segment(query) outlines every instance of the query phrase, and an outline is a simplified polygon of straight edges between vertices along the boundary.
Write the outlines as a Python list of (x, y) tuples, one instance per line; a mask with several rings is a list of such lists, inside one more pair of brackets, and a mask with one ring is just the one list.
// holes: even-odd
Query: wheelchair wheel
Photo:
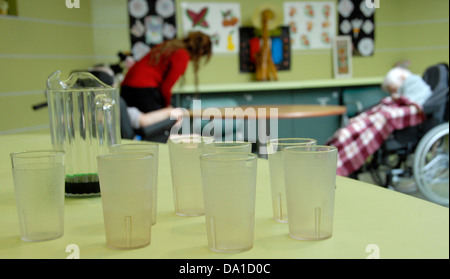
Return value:
[(417, 186), (421, 193), (429, 200), (438, 204), (449, 206), (449, 123), (445, 123), (437, 126), (428, 132), (420, 141), (416, 149), (413, 168), (414, 176)]

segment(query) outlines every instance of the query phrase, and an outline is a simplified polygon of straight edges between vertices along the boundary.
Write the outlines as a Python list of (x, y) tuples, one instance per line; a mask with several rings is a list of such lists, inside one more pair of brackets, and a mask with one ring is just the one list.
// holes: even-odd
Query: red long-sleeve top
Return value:
[(154, 65), (150, 63), (150, 52), (133, 65), (128, 71), (121, 85), (139, 88), (159, 88), (165, 100), (167, 105), (170, 105), (172, 94), (172, 87), (180, 77), (186, 70), (190, 57), (188, 52), (183, 48), (177, 50), (167, 57), (162, 54), (158, 63)]

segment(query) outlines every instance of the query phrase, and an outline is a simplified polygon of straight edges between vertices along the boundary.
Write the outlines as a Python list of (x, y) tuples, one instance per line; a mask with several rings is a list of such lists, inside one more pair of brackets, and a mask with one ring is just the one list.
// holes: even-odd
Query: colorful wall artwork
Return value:
[(353, 55), (364, 56), (369, 56), (373, 55), (375, 47), (374, 40), (375, 29), (374, 16), (376, 9), (374, 5), (368, 5), (366, 0), (339, 0), (338, 4), (339, 24), (339, 35), (348, 35), (352, 37), (353, 51)]
[(17, 5), (16, 0), (0, 0), (0, 17), (1, 15), (10, 16), (17, 16)]
[(176, 37), (176, 21), (175, 14), (176, 8), (174, 0), (128, 0), (129, 21), (130, 27), (131, 46), (133, 55), (135, 59), (139, 59), (145, 55), (152, 47), (163, 42), (163, 41), (172, 39)]
[[(240, 65), (240, 72), (255, 72), (256, 66), (256, 62), (255, 58), (256, 54), (260, 49), (261, 43), (261, 31), (251, 27), (243, 27), (239, 29), (240, 39), (240, 47), (239, 51)], [(289, 31), (289, 27), (283, 26), (270, 31), (271, 51), (272, 58), (276, 67), (277, 71), (290, 70), (291, 64), (291, 49)]]
[(290, 27), (290, 33), (292, 49), (296, 50), (303, 49), (310, 49), (331, 48), (331, 43), (332, 39), (335, 35), (336, 25), (335, 6), (335, 2), (284, 2), (284, 24)]
[(334, 78), (348, 78), (352, 77), (352, 42), (350, 36), (338, 36), (333, 38), (333, 54)]
[(219, 3), (205, 2), (181, 2), (183, 34), (186, 34), (190, 31), (201, 31), (211, 36), (213, 43), (213, 53), (237, 53), (239, 49), (239, 27), (241, 23), (240, 3), (229, 3), (223, 2)]

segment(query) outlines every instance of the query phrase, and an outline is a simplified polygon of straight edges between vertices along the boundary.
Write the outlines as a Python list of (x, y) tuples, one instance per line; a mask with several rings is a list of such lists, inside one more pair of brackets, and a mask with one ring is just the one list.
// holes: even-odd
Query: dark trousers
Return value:
[(121, 136), (125, 139), (132, 139), (137, 135), (141, 136), (142, 140), (166, 143), (169, 136), (171, 127), (174, 125), (175, 121), (170, 119), (164, 120), (153, 125), (134, 130), (131, 126), (127, 111), (127, 107), (135, 107), (144, 113), (157, 110), (166, 107), (165, 101), (160, 92), (157, 88), (134, 88), (125, 86), (121, 86)]
[(128, 107), (135, 107), (144, 113), (154, 111), (166, 107), (165, 101), (159, 89), (157, 88), (137, 88), (125, 86), (121, 86), (121, 96), (125, 101)]

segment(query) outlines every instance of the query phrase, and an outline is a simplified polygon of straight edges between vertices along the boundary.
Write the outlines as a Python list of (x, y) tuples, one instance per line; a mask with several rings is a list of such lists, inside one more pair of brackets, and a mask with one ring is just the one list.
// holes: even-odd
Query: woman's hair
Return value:
[(195, 88), (197, 88), (198, 84), (198, 71), (200, 67), (200, 61), (202, 57), (206, 58), (205, 64), (208, 62), (212, 54), (212, 44), (209, 36), (199, 31), (194, 32), (190, 32), (185, 38), (181, 40), (177, 39), (169, 40), (164, 43), (157, 46), (152, 49), (152, 53), (153, 53), (150, 57), (150, 63), (154, 64), (158, 63), (161, 57), (167, 58), (174, 52), (179, 49), (182, 48), (186, 49), (190, 56), (190, 60), (193, 62)]

